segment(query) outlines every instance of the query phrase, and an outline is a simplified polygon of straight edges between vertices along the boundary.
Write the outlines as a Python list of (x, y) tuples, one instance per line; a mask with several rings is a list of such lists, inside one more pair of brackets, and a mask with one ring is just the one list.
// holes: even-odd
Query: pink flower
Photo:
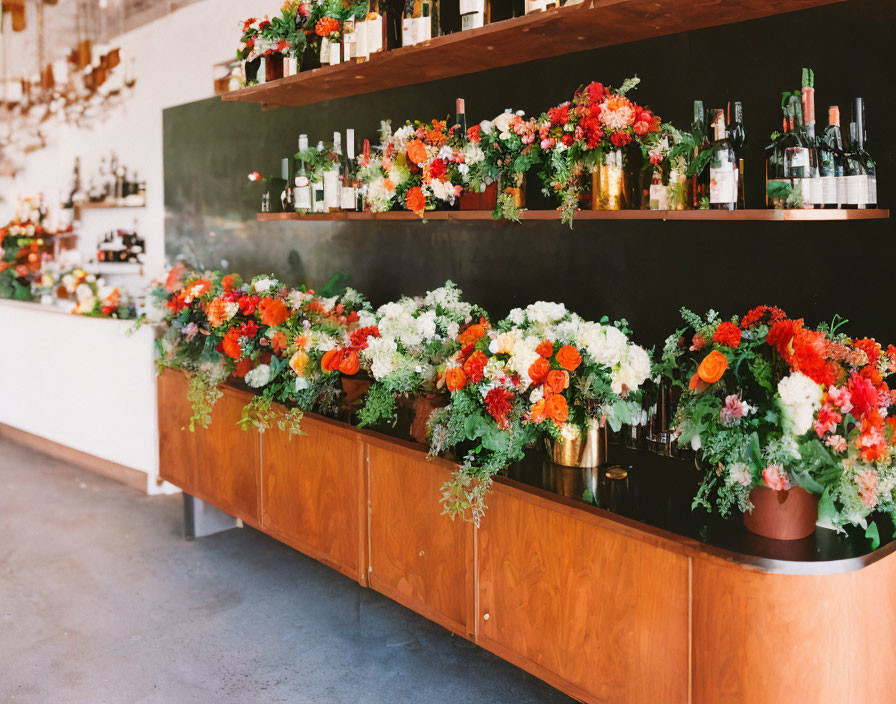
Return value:
[(834, 410), (829, 404), (824, 404), (818, 413), (814, 427), (819, 437), (823, 437), (827, 433), (832, 432), (842, 420), (842, 415)]
[(725, 401), (725, 405), (720, 412), (720, 420), (723, 425), (730, 426), (735, 424), (752, 410), (750, 406), (745, 402), (741, 401), (737, 394), (731, 394), (726, 397)]
[(855, 482), (859, 488), (861, 497), (865, 504), (870, 508), (874, 508), (878, 502), (878, 476), (874, 471), (869, 470), (861, 474), (855, 475)]
[(701, 334), (697, 333), (692, 337), (692, 343), (689, 349), (693, 352), (698, 351), (704, 347), (706, 343), (705, 338)]
[(792, 485), (786, 474), (781, 466), (776, 464), (771, 464), (762, 473), (763, 479), (768, 488), (777, 491), (781, 491), (791, 489)]
[(649, 152), (649, 159), (652, 164), (657, 164), (663, 161), (663, 157), (662, 152), (658, 149), (651, 149)]
[(190, 322), (184, 327), (183, 332), (185, 338), (190, 341), (198, 334), (199, 330), (198, 325), (194, 322)]
[(556, 140), (552, 138), (545, 138), (547, 139), (542, 139), (541, 144), (541, 148), (544, 150), (548, 150), (554, 147), (556, 143)]
[(836, 387), (832, 386), (828, 388), (827, 393), (828, 400), (834, 405), (838, 407), (843, 413), (849, 413), (852, 409), (851, 396), (849, 390), (845, 387)]
[(842, 453), (846, 451), (847, 447), (847, 442), (845, 438), (837, 433), (828, 437), (825, 442), (831, 448), (838, 453)]

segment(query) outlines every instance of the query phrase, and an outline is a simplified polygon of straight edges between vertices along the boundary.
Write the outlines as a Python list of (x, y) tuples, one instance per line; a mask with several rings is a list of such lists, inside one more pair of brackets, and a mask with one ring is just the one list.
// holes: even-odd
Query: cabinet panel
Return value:
[(363, 446), (359, 437), (331, 429), (326, 422), (306, 416), (302, 422), (303, 436), (290, 438), (289, 434), (274, 428), (262, 434), (262, 529), (284, 542), (359, 581), (364, 582), (366, 566), (362, 557), (366, 540), (366, 525), (362, 521), (366, 498), (363, 468)]
[(159, 438), (159, 471), (161, 477), (188, 492), (195, 487), (195, 470), (200, 450), (200, 437), (186, 429), (191, 413), (190, 403), (187, 398), (187, 378), (183, 373), (165, 369), (158, 378), (157, 395)]
[(451, 476), (443, 466), (425, 460), (421, 453), (386, 449), (372, 444), (368, 446), (370, 495), (370, 583), (372, 587), (423, 615), (460, 634), (469, 634), (467, 614), (472, 602), (473, 537), (471, 524), (441, 514), (441, 487)]
[(674, 704), (688, 701), (689, 631), (689, 564), (686, 556), (629, 538), (593, 522), (580, 519), (563, 510), (544, 507), (507, 487), (496, 485), (479, 531), (479, 598), (478, 619), (479, 643), (585, 701), (618, 704)]

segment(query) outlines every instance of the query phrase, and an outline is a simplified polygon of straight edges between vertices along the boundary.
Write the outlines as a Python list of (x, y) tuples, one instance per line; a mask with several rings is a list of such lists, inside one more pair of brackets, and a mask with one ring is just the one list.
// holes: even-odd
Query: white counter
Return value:
[(153, 494), (174, 491), (170, 485), (158, 483), (158, 440), (153, 328), (145, 326), (129, 337), (126, 333), (134, 322), (74, 315), (55, 308), (0, 299), (0, 423), (146, 474), (146, 492)]

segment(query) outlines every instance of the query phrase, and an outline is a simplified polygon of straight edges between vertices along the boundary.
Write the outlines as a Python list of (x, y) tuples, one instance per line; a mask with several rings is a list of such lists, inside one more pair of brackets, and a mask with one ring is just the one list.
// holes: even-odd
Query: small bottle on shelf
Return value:
[(357, 206), (355, 172), (355, 146), (354, 129), (350, 128), (346, 130), (346, 155), (342, 160), (341, 193), (340, 206), (342, 211), (355, 211)]
[(459, 0), (459, 6), (461, 21), (461, 30), (466, 30), (479, 28), (490, 22), (491, 4), (490, 0)]
[(866, 191), (865, 206), (872, 209), (877, 207), (877, 176), (876, 163), (865, 149), (867, 138), (864, 101), (859, 96), (855, 101), (854, 106), (857, 137), (857, 155), (864, 168), (866, 177)]
[[(316, 169), (312, 174), (311, 182), (312, 198), (312, 213), (326, 213), (324, 185), (323, 179), (324, 173), (319, 173)], [(317, 161), (321, 163), (325, 149), (322, 141), (319, 141), (316, 148), (318, 156)]]
[(730, 131), (729, 129), (729, 136), (735, 155), (737, 168), (736, 168), (738, 203), (739, 208), (746, 208), (745, 199), (744, 160), (744, 154), (746, 139), (743, 117), (743, 109), (741, 101), (734, 101), (733, 106), (733, 123), (729, 116)]
[[(692, 158), (696, 160), (702, 152), (710, 147), (703, 103), (701, 100), (694, 100), (694, 115), (691, 127), (691, 132), (699, 142), (695, 147)], [(701, 209), (704, 199), (708, 197), (708, 188), (709, 184), (708, 171), (705, 167), (701, 172), (691, 176), (689, 186), (689, 204), (691, 209)]]
[(414, 45), (420, 41), (417, 36), (417, 32), (418, 26), (416, 20), (419, 12), (422, 17), (422, 3), (418, 0), (405, 0), (402, 18), (402, 35), (401, 46), (409, 46)]
[(345, 20), (343, 24), (342, 35), (342, 62), (350, 62), (356, 59), (357, 55), (357, 45), (356, 22), (354, 16)]
[(818, 142), (816, 128), (815, 105), (814, 72), (810, 69), (804, 67), (802, 72), (801, 105), (804, 127), (803, 133), (809, 153), (810, 162), (807, 188), (804, 194), (804, 208), (823, 208), (824, 204), (823, 184), (818, 159)]
[(790, 92), (785, 92), (782, 97), (782, 109), (783, 115), (782, 130), (766, 148), (766, 208), (784, 208), (791, 189), (789, 177), (786, 166), (786, 144), (790, 138), (792, 115), (792, 106), (790, 100)]
[(390, 11), (385, 1), (381, 3), (377, 0), (370, 0), (368, 13), (364, 22), (365, 32), (365, 55), (368, 59), (370, 55), (382, 52), (390, 48), (388, 37), (388, 31)]
[(710, 179), (709, 194), (709, 209), (717, 209), (734, 210), (737, 206), (737, 165), (734, 148), (728, 137), (724, 110), (718, 109), (713, 112), (713, 127), (714, 139), (712, 145), (712, 156), (709, 169)]
[(663, 183), (661, 170), (654, 168), (649, 189), (649, 210), (668, 210), (668, 189)]
[(467, 126), (465, 112), (465, 98), (456, 98), (456, 112), (457, 138), (460, 140), (461, 144), (465, 144), (467, 136)]
[(844, 156), (843, 143), (840, 126), (840, 111), (838, 106), (830, 106), (828, 110), (828, 124), (819, 142), (818, 159), (822, 183), (822, 197), (823, 207), (827, 209), (839, 209), (846, 199), (846, 186), (844, 178)]
[(293, 195), (292, 181), (290, 171), (290, 159), (286, 157), (281, 159), (281, 176), (283, 183), (280, 199), (281, 212), (291, 212), (295, 210)]
[(325, 206), (324, 210), (330, 212), (336, 212), (340, 210), (341, 195), (342, 157), (341, 132), (335, 131), (333, 137), (333, 151), (335, 158), (323, 174), (323, 182)]
[(303, 214), (312, 211), (312, 203), (311, 182), (307, 173), (305, 159), (308, 149), (308, 138), (307, 134), (300, 134), (298, 141), (298, 151), (296, 155), (296, 164), (294, 168), (295, 175), (294, 180), (295, 189), (294, 196), (294, 205), (296, 212)]

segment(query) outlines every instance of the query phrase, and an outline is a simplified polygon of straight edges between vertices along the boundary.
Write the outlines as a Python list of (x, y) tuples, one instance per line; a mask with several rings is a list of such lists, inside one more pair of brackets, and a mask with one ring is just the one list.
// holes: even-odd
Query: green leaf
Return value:
[(879, 530), (877, 525), (873, 520), (869, 525), (865, 532), (865, 537), (872, 541), (872, 549), (877, 549), (880, 545), (880, 539)]
[(839, 516), (830, 493), (829, 487), (823, 493), (819, 501), (818, 512), (818, 523), (823, 526), (832, 529), (836, 529)]

